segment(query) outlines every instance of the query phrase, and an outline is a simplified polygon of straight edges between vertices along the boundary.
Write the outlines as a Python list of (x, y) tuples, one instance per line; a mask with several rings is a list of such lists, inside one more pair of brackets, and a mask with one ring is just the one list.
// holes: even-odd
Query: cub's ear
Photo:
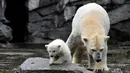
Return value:
[(104, 36), (104, 40), (107, 41), (109, 41), (107, 40), (111, 37), (109, 36)]
[(62, 46), (60, 45), (56, 46), (59, 48)]
[(48, 45), (45, 45), (46, 50), (48, 47)]

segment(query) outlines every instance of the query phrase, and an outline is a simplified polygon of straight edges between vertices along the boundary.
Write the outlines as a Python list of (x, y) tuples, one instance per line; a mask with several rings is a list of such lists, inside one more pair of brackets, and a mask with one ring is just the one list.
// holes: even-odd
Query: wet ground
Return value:
[[(44, 49), (44, 44), (20, 44), (19, 48), (5, 48), (7, 49), (1, 48), (0, 51), (0, 73), (14, 73), (11, 71), (15, 69), (13, 68), (16, 68), (26, 60), (27, 58), (32, 57), (39, 57), (48, 58), (48, 54), (45, 48)], [(122, 73), (130, 73), (130, 42), (124, 42), (126, 43), (117, 44), (109, 45), (108, 58), (108, 66), (113, 70), (120, 70), (124, 72)]]

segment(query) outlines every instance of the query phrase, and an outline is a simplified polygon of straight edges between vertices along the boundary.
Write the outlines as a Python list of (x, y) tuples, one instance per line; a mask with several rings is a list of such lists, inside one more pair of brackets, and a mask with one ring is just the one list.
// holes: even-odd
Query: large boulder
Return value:
[(53, 13), (57, 11), (56, 6), (55, 4), (51, 4), (51, 5), (44, 7), (42, 7), (36, 10), (41, 16), (45, 16), (49, 14)]
[(64, 11), (64, 17), (66, 21), (70, 19), (74, 16), (76, 11), (76, 7), (74, 6), (67, 6)]
[(4, 48), (11, 47), (13, 46), (8, 42), (11, 40), (12, 40), (12, 29), (8, 26), (7, 26), (0, 22), (0, 47)]
[(130, 39), (130, 27), (129, 22), (130, 24), (130, 19), (123, 21), (112, 26), (110, 31), (110, 35), (112, 39), (113, 38), (120, 41), (129, 41)]
[(122, 4), (127, 0), (111, 0), (113, 4)]
[(29, 0), (28, 3), (28, 7), (30, 11), (39, 7), (39, 4), (40, 0)]
[(0, 42), (6, 42), (12, 40), (12, 29), (8, 26), (7, 26), (2, 23), (0, 23)]
[(36, 22), (42, 20), (42, 18), (36, 11), (32, 11), (30, 12), (29, 13), (29, 22)]
[(109, 12), (108, 13), (110, 18), (111, 24), (114, 24), (124, 20), (126, 20), (130, 18), (130, 5), (128, 4), (124, 5), (122, 5), (122, 6), (116, 9)]
[(49, 63), (49, 59), (42, 58), (38, 57), (34, 58), (28, 58), (24, 63), (20, 65), (18, 69), (15, 71), (18, 73), (33, 73), (31, 72), (36, 73), (93, 73), (90, 71), (86, 70), (86, 68), (78, 66), (79, 65), (73, 64), (69, 64), (55, 65), (51, 65), (50, 67)]

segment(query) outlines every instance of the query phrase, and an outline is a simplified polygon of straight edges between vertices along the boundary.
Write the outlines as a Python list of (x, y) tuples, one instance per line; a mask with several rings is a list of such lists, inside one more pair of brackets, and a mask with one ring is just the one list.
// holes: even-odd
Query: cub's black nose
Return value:
[(53, 57), (53, 55), (49, 56), (52, 57)]
[(100, 62), (101, 60), (102, 59), (97, 59), (96, 62)]

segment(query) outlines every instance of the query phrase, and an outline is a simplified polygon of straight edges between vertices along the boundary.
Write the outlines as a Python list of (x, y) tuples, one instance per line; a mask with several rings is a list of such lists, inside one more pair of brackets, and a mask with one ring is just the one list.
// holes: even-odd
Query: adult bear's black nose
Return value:
[(96, 62), (100, 62), (101, 60), (102, 59), (97, 59)]

